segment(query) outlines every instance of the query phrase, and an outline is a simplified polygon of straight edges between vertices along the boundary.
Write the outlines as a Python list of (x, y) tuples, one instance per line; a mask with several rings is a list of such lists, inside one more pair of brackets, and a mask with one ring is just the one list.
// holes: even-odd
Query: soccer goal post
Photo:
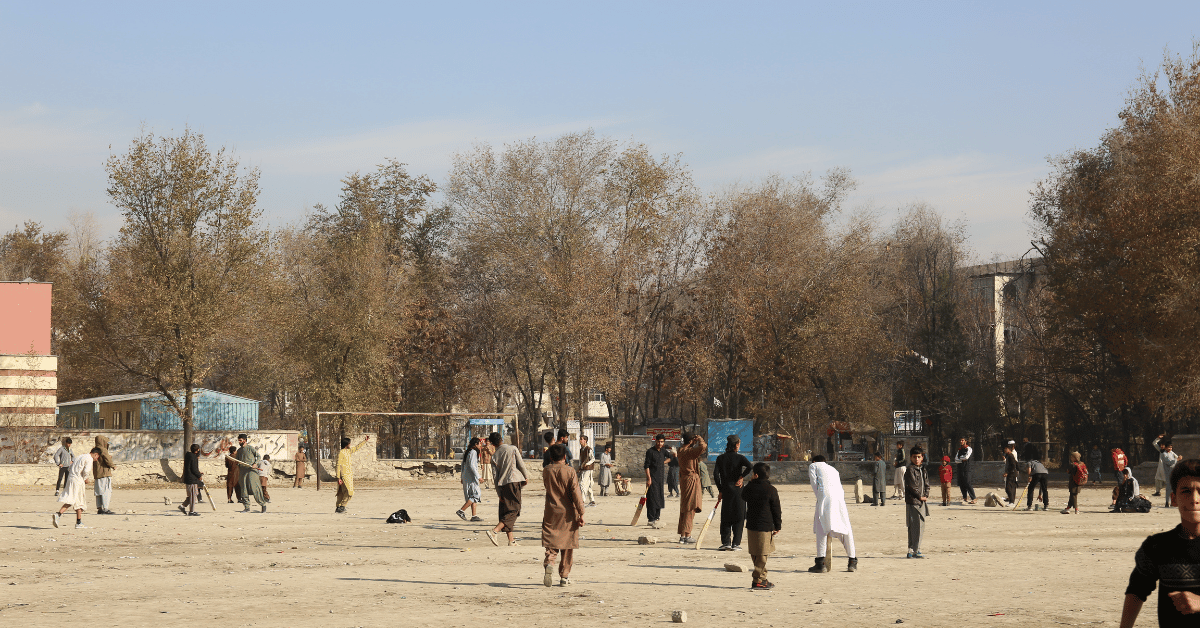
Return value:
[(478, 431), (485, 436), (499, 426), (505, 425), (505, 418), (513, 418), (513, 444), (520, 448), (519, 413), (504, 412), (482, 413), (459, 412), (437, 413), (407, 412), (359, 412), (317, 411), (316, 415), (314, 440), (310, 445), (315, 451), (315, 468), (317, 491), (321, 486), (321, 459), (336, 459), (340, 438), (351, 430), (374, 432), (376, 451), (383, 452), (385, 458), (424, 458), (436, 451), (438, 455), (453, 455), (455, 446), (452, 440), (456, 427), (464, 427), (467, 440)]

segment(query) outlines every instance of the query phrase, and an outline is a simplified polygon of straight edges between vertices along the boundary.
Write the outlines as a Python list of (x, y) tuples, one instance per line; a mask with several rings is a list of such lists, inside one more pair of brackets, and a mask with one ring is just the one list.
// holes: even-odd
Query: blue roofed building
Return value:
[[(182, 421), (161, 393), (148, 392), (99, 397), (77, 400), (58, 404), (56, 425), (60, 428), (120, 430), (183, 430)], [(258, 429), (259, 401), (225, 393), (204, 389), (193, 389), (194, 429), (200, 431), (246, 431)]]

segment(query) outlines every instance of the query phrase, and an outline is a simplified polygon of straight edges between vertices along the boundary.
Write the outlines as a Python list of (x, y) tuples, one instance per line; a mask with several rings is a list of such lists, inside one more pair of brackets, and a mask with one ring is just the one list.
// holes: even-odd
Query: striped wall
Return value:
[(32, 355), (0, 355), (0, 425), (27, 426), (54, 426), (57, 397), (57, 357)]

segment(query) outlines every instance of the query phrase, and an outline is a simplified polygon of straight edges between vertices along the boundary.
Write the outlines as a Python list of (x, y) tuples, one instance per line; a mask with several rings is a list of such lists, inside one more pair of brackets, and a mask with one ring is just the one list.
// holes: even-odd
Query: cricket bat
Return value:
[(647, 487), (646, 493), (641, 497), (630, 525), (635, 526), (637, 525), (651, 489)]
[(1015, 511), (1016, 509), (1024, 498), (1029, 489), (1029, 485), (1027, 484), (1014, 504), (1012, 509), (1009, 511)]
[(709, 528), (723, 497), (724, 496), (719, 496), (713, 508), (697, 537), (695, 545), (698, 551), (701, 547), (702, 542), (706, 533)]
[(215, 502), (212, 500), (211, 495), (208, 490), (206, 485), (203, 485), (203, 489), (208, 500), (214, 512), (216, 511)]

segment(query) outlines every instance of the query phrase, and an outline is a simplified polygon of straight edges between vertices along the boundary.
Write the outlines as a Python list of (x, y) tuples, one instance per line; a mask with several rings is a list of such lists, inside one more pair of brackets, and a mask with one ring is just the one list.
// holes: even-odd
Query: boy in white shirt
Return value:
[(271, 473), (271, 460), (269, 455), (264, 455), (260, 461), (253, 467), (259, 477), (261, 484), (263, 496), (266, 503), (270, 503), (270, 499), (267, 487), (268, 485), (268, 479)]

